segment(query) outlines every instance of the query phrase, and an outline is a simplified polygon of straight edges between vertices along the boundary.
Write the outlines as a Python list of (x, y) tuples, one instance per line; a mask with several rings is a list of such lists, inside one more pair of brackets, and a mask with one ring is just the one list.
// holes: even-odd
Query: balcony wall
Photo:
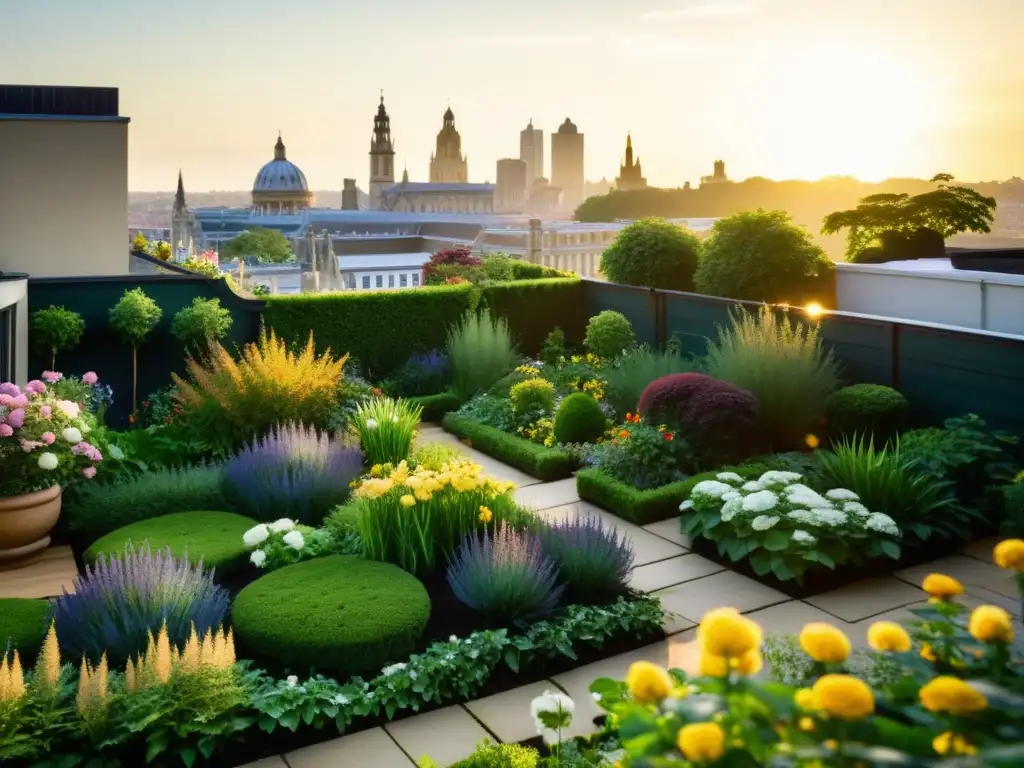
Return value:
[(0, 381), (12, 381), (20, 386), (27, 382), (28, 364), (28, 326), (27, 275), (20, 273), (0, 273)]

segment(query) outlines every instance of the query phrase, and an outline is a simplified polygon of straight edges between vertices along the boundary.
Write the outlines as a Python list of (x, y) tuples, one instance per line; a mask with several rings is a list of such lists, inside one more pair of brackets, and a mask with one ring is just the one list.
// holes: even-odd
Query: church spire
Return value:
[(177, 187), (174, 200), (173, 210), (177, 212), (182, 212), (186, 209), (185, 190), (184, 192), (183, 177), (180, 168), (177, 183)]
[(280, 130), (279, 132), (278, 138), (274, 148), (275, 151), (274, 156), (275, 161), (281, 161), (286, 160), (286, 152)]

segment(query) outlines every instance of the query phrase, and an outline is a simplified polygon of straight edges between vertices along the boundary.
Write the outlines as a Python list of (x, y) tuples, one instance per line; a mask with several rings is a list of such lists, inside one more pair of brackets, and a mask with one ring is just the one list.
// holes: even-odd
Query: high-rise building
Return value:
[(551, 134), (551, 185), (562, 190), (562, 207), (575, 209), (582, 201), (584, 184), (584, 134), (579, 132), (576, 125), (567, 117), (556, 133)]
[(394, 168), (394, 159), (395, 153), (390, 128), (390, 119), (385, 108), (383, 93), (381, 93), (379, 105), (374, 120), (374, 130), (371, 142), (370, 159), (369, 207), (373, 210), (380, 209), (381, 194), (384, 189), (393, 185), (395, 181)]
[(358, 191), (355, 179), (349, 178), (343, 179), (342, 202), (342, 210), (359, 210), (358, 195)]
[(647, 188), (647, 180), (643, 177), (639, 156), (634, 163), (631, 135), (627, 134), (627, 138), (624, 163), (620, 167), (620, 172), (619, 176), (616, 180), (616, 189), (622, 191)]
[(527, 186), (532, 185), (535, 179), (544, 177), (544, 137), (543, 130), (534, 127), (531, 118), (529, 125), (520, 133), (520, 158), (526, 165), (526, 178)]
[(450, 107), (444, 112), (442, 129), (437, 135), (435, 152), (431, 155), (429, 182), (434, 183), (468, 183), (468, 164), (466, 156), (461, 153), (461, 137), (455, 126), (454, 115)]
[(497, 164), (496, 188), (494, 194), (494, 208), (497, 213), (514, 213), (523, 211), (526, 205), (527, 195), (527, 172), (528, 165), (525, 161), (517, 159), (498, 159)]

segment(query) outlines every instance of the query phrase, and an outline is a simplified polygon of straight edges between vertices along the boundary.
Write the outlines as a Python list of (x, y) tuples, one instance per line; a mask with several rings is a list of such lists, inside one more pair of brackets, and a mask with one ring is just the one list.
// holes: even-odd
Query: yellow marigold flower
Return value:
[(816, 697), (813, 691), (807, 687), (796, 691), (794, 698), (795, 703), (802, 709), (809, 710), (814, 710), (818, 708)]
[(919, 655), (924, 659), (933, 663), (938, 662), (938, 657), (934, 650), (930, 644), (924, 644), (922, 647)]
[(845, 720), (861, 720), (874, 712), (874, 698), (870, 687), (860, 679), (847, 675), (829, 674), (821, 677), (813, 684), (812, 691), (819, 708), (834, 718)]
[(480, 506), (479, 520), (485, 524), (489, 522), (493, 519), (493, 514), (491, 510), (486, 506)]
[(896, 622), (886, 621), (880, 621), (872, 624), (868, 629), (867, 638), (869, 644), (875, 651), (904, 653), (909, 651), (912, 646), (911, 638), (904, 628)]
[(806, 625), (799, 635), (799, 643), (804, 652), (814, 660), (821, 663), (841, 663), (847, 659), (851, 651), (851, 645), (849, 640), (843, 632), (834, 626), (824, 623), (812, 623)]
[(968, 628), (971, 635), (978, 640), (987, 643), (1012, 643), (1014, 635), (1013, 624), (1010, 615), (1002, 608), (990, 605), (982, 605), (973, 611), (970, 618)]
[(371, 477), (375, 478), (379, 478), (381, 476), (382, 468), (382, 464), (376, 464), (371, 467), (370, 473)]
[(699, 674), (703, 676), (723, 677), (732, 671), (744, 676), (756, 675), (763, 668), (763, 659), (759, 649), (754, 649), (739, 657), (732, 657), (728, 658), (714, 655), (704, 651), (699, 658)]
[(998, 567), (1019, 572), (1024, 571), (1024, 540), (1018, 539), (1011, 539), (1000, 542), (994, 549), (994, 562)]
[(698, 763), (714, 762), (723, 756), (725, 748), (725, 732), (718, 724), (711, 722), (704, 722), (684, 725), (679, 732), (677, 739), (677, 746), (687, 760)]
[(816, 435), (812, 434), (807, 434), (805, 437), (805, 443), (809, 448), (814, 449), (818, 448), (820, 444), (820, 439)]
[(951, 676), (941, 676), (935, 678), (920, 689), (919, 694), (922, 705), (930, 711), (937, 712), (944, 711), (957, 716), (971, 714), (987, 709), (988, 703), (984, 695), (962, 680)]
[(947, 600), (951, 598), (964, 593), (964, 588), (958, 581), (950, 577), (940, 574), (929, 574), (922, 583), (922, 589), (931, 596), (943, 600)]
[(626, 684), (636, 701), (643, 703), (651, 703), (660, 701), (667, 697), (674, 687), (673, 679), (664, 668), (650, 662), (641, 661), (631, 664), (626, 676)]
[(720, 608), (711, 611), (704, 616), (698, 629), (698, 637), (705, 652), (714, 656), (738, 658), (760, 647), (762, 640), (761, 628), (754, 622), (742, 616), (733, 608)]
[(952, 754), (957, 755), (972, 755), (977, 753), (977, 748), (972, 745), (962, 735), (951, 732), (945, 732), (936, 737), (932, 743), (933, 749), (940, 755)]
[(413, 495), (407, 494), (400, 497), (399, 501), (402, 506), (407, 508), (411, 507), (415, 505), (416, 501)]
[(808, 732), (815, 730), (815, 722), (813, 718), (809, 717), (803, 717), (798, 720), (798, 727), (801, 731)]

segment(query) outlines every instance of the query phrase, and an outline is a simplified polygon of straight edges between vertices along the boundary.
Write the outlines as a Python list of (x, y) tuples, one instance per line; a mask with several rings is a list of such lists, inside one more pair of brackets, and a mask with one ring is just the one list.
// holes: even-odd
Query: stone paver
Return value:
[(651, 592), (723, 571), (724, 567), (712, 561), (695, 554), (687, 554), (633, 568), (628, 585), (639, 592)]
[(436, 711), (387, 724), (385, 728), (403, 750), (417, 762), (424, 756), (428, 756), (440, 766), (448, 766), (469, 756), (480, 742), (491, 737), (478, 722), (461, 706), (450, 706)]
[(517, 488), (514, 494), (515, 500), (522, 505), (535, 510), (539, 510), (576, 503), (580, 501), (576, 488), (575, 476), (562, 480), (545, 483), (539, 483), (523, 487)]
[(797, 634), (809, 623), (821, 622), (830, 624), (847, 632), (850, 626), (818, 608), (802, 601), (793, 600), (788, 602), (751, 612), (746, 615), (761, 626), (765, 634)]
[(560, 691), (554, 682), (544, 680), (512, 690), (490, 696), (467, 703), (465, 707), (490, 731), (503, 742), (517, 742), (538, 736), (530, 711), (530, 706), (533, 699), (548, 691)]
[(1001, 541), (1002, 537), (989, 537), (991, 538), (980, 539), (969, 543), (960, 549), (962, 553), (970, 557), (989, 563), (993, 563), (993, 552), (995, 545)]
[(661, 599), (663, 607), (681, 615), (696, 625), (709, 610), (721, 607), (731, 607), (743, 612), (747, 612), (789, 601), (789, 596), (740, 574), (726, 570), (721, 572), (655, 592), (653, 595)]
[(45, 550), (35, 559), (25, 566), (8, 570), (0, 570), (0, 598), (43, 598), (60, 596), (65, 588), (69, 593), (74, 592), (73, 580), (77, 575), (77, 567), (71, 548), (67, 546), (51, 546)]
[(680, 527), (680, 518), (676, 517), (643, 526), (644, 529), (670, 541), (684, 548), (689, 549), (691, 545), (691, 541), (689, 537), (682, 534)]
[(274, 756), (276, 757), (271, 757), (247, 764), (240, 768), (288, 768), (288, 765), (281, 756)]
[(373, 768), (409, 768), (415, 764), (382, 728), (375, 728), (311, 746), (285, 755), (285, 759), (290, 768), (336, 768), (340, 766), (373, 766)]
[(865, 580), (809, 598), (805, 601), (842, 620), (853, 623), (921, 600), (926, 594), (916, 587), (891, 577), (879, 577)]
[(938, 559), (926, 564), (901, 570), (895, 573), (896, 577), (916, 586), (921, 584), (925, 577), (932, 573), (944, 574), (961, 582), (969, 595), (973, 588), (980, 587), (989, 591), (1011, 598), (1019, 596), (1019, 589), (1014, 579), (1010, 573), (997, 567), (991, 561), (987, 562), (965, 555), (957, 554)]

